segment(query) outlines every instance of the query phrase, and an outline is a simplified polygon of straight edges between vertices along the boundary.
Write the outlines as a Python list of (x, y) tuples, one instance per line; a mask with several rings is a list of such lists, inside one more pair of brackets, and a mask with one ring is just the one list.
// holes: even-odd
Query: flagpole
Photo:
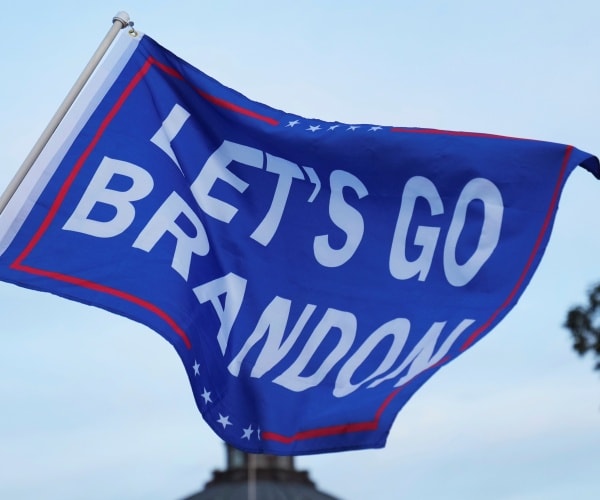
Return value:
[(257, 500), (256, 483), (256, 455), (249, 452), (248, 457), (248, 470), (247, 485), (248, 489), (247, 494), (247, 500)]
[(83, 88), (105, 54), (121, 29), (131, 25), (128, 13), (120, 11), (113, 18), (113, 24), (94, 54), (42, 133), (30, 152), (0, 198), (0, 215), (8, 203), (52, 136)]

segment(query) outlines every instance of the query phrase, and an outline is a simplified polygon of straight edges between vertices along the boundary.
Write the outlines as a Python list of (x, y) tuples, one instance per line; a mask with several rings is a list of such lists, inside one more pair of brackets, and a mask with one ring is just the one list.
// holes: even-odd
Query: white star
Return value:
[(193, 366), (195, 376), (199, 375), (199, 368), (200, 366), (196, 359), (195, 362)]
[(212, 404), (211, 394), (212, 393), (206, 390), (208, 389), (204, 388), (204, 391), (202, 395), (201, 396), (204, 400), (205, 404), (208, 404), (210, 401)]
[(261, 430), (259, 427), (257, 430), (257, 436), (258, 440), (261, 440)]
[(380, 126), (373, 126), (369, 128), (369, 131), (377, 131), (382, 129), (382, 127)]
[(254, 431), (251, 425), (249, 425), (248, 428), (244, 429), (243, 430), (243, 434), (242, 439), (247, 439), (249, 440), (251, 436)]
[(329, 131), (333, 131), (334, 130), (340, 126), (341, 125), (338, 124), (330, 126), (327, 130)]
[(314, 126), (309, 126), (306, 130), (313, 132), (315, 132), (321, 129), (320, 125), (312, 125)]
[(285, 126), (288, 127), (292, 127), (292, 128), (296, 125), (300, 123), (299, 120), (293, 120), (295, 121), (291, 121)]
[(222, 425), (224, 429), (229, 425), (233, 425), (232, 424), (229, 420), (229, 416), (223, 416), (223, 415), (219, 413), (219, 419), (216, 421)]
[(354, 131), (360, 127), (355, 125), (350, 125), (352, 126), (349, 126), (347, 130)]

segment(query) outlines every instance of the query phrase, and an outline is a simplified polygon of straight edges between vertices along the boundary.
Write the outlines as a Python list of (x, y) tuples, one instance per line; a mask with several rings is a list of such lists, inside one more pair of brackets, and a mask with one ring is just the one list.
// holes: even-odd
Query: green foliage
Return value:
[(588, 292), (588, 304), (585, 306), (577, 306), (569, 310), (566, 321), (564, 326), (571, 331), (573, 339), (573, 347), (581, 356), (590, 353), (597, 358), (595, 369), (600, 371), (600, 283)]

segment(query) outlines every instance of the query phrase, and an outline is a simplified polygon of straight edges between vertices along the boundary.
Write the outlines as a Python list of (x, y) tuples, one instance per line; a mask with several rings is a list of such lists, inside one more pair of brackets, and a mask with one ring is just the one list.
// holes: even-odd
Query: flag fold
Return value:
[(172, 344), (183, 362), (198, 407), (209, 426), (227, 443), (253, 453), (304, 454), (383, 446), (396, 414), (433, 374), (486, 335), (514, 306), (537, 267), (549, 239), (561, 191), (570, 173), (579, 164), (600, 178), (598, 159), (568, 145), (486, 134), (379, 125), (330, 122), (290, 114), (253, 101), (202, 73), (144, 35), (134, 39), (124, 33), (85, 93), (0, 217), (0, 279), (100, 307), (149, 326)]

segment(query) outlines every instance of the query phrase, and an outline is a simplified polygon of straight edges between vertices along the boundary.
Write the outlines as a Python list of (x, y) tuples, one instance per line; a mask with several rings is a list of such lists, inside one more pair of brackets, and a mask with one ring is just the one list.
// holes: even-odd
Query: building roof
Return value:
[(207, 483), (202, 491), (185, 498), (185, 500), (247, 500), (251, 499), (260, 500), (340, 500), (335, 497), (317, 490), (307, 471), (300, 471), (295, 468), (293, 457), (248, 454), (227, 445), (227, 467), (224, 471), (214, 470), (212, 479)]
[(224, 483), (207, 486), (204, 490), (189, 497), (185, 500), (247, 500), (250, 498), (254, 498), (258, 500), (337, 500), (336, 498), (325, 493), (319, 491), (313, 486), (297, 483), (287, 483), (275, 481), (257, 481), (255, 484), (254, 496), (250, 493), (250, 489), (248, 483), (239, 482), (235, 483)]

